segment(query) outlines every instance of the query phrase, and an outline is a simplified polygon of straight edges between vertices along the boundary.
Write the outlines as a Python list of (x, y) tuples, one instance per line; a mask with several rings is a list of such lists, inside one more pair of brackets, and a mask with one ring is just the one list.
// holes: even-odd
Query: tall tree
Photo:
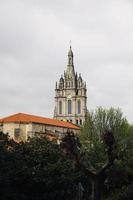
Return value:
[[(126, 119), (123, 115), (120, 109), (116, 109), (112, 108), (108, 109), (104, 109), (100, 107), (93, 112), (90, 113), (88, 118), (82, 129), (82, 133), (80, 137), (80, 138), (82, 145), (82, 151), (84, 152), (84, 156), (82, 156), (82, 164), (83, 162), (87, 169), (88, 167), (91, 171), (95, 171), (99, 172), (103, 167), (107, 160), (111, 164), (109, 168), (106, 167), (106, 172), (110, 172), (107, 174), (111, 174), (112, 171), (112, 175), (110, 180), (106, 180), (106, 184), (110, 185), (109, 181), (112, 179), (112, 185), (116, 186), (114, 183), (119, 172), (113, 176), (114, 170), (116, 173), (116, 169), (125, 164), (126, 165), (122, 168), (120, 177), (118, 181), (118, 185), (120, 184), (119, 180), (123, 177), (123, 178), (124, 179), (120, 181), (126, 183), (127, 179), (127, 176), (122, 176), (124, 175), (127, 165), (125, 161), (126, 161), (127, 155), (126, 157), (127, 152), (131, 151), (132, 152), (131, 148), (132, 144), (131, 140), (130, 140), (133, 135), (132, 128), (128, 123)], [(130, 160), (131, 162), (131, 153), (129, 153), (129, 156), (128, 161)], [(132, 164), (131, 163), (127, 166), (131, 169)], [(105, 181), (105, 176), (103, 181)], [(117, 149), (117, 153), (116, 155), (116, 151)]]

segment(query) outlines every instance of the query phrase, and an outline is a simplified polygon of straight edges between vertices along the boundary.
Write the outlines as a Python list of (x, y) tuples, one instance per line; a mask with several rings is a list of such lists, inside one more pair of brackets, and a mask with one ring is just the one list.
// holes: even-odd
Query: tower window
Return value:
[(72, 89), (73, 87), (73, 80), (71, 83)]
[(62, 101), (59, 101), (59, 114), (62, 114)]
[(68, 114), (71, 114), (72, 112), (72, 101), (70, 100), (68, 100)]
[(82, 120), (80, 118), (80, 125), (82, 125)]
[(78, 114), (82, 113), (81, 112), (81, 102), (82, 101), (78, 100)]
[(78, 120), (76, 120), (76, 124), (78, 125)]

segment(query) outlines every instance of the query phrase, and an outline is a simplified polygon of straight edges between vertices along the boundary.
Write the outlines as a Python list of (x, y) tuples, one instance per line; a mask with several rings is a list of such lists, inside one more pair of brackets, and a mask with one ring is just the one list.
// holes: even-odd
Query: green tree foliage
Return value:
[(19, 143), (21, 144), (14, 143), (10, 143), (7, 137), (5, 142), (8, 143), (7, 149), (4, 142), (1, 146), (2, 151), (0, 151), (0, 199), (3, 200), (19, 200), (23, 199), (27, 200), (31, 199), (36, 200), (42, 199), (40, 200), (70, 199), (74, 199), (75, 195), (77, 191), (78, 180), (79, 180), (78, 174), (75, 170), (70, 160), (64, 157), (58, 145), (53, 142), (50, 142), (43, 138), (34, 138), (29, 141), (25, 143)]
[(101, 168), (107, 160), (107, 152), (105, 144), (102, 139), (104, 139), (102, 137), (103, 133), (107, 130), (112, 132), (114, 136), (116, 145), (117, 157), (117, 158), (113, 166), (108, 170), (107, 171), (107, 177), (105, 182), (106, 186), (107, 189), (112, 191), (115, 187), (122, 187), (122, 185), (131, 183), (133, 179), (133, 126), (131, 126), (123, 115), (120, 109), (116, 109), (112, 108), (108, 109), (103, 109), (101, 106), (94, 111), (90, 113), (81, 131), (80, 142), (81, 140), (82, 146), (82, 152), (84, 156), (82, 158), (82, 162), (91, 169), (97, 169), (97, 170)]
[(80, 150), (81, 145), (78, 137), (75, 136), (73, 132), (67, 132), (67, 133), (64, 138), (63, 137), (60, 145), (60, 146), (65, 156), (66, 156), (70, 159), (74, 161), (75, 159), (75, 162), (79, 162), (78, 161)]
[(114, 192), (110, 195), (111, 196), (106, 199), (107, 200), (132, 200), (133, 198), (133, 184), (129, 185), (127, 185), (122, 187), (122, 188), (115, 190), (115, 192)]

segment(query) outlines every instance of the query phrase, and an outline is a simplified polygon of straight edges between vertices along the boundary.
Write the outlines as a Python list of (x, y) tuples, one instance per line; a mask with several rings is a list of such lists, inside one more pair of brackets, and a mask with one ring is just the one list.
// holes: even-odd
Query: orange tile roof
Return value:
[(36, 123), (49, 125), (54, 126), (67, 128), (80, 130), (81, 129), (77, 126), (71, 123), (63, 121), (61, 121), (54, 119), (46, 118), (38, 116), (22, 113), (18, 113), (13, 115), (0, 119), (0, 122), (5, 123), (13, 122), (24, 123)]

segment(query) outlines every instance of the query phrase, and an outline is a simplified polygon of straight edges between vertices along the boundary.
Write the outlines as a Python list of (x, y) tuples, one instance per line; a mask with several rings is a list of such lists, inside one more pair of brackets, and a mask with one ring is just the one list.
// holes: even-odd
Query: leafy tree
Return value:
[[(131, 132), (132, 132), (131, 126), (129, 125), (127, 120), (124, 118), (122, 113), (120, 109), (113, 109), (115, 108), (105, 109), (104, 109), (100, 107), (99, 108), (89, 114), (89, 116), (86, 121), (86, 122), (83, 127), (81, 133), (80, 140), (82, 144), (82, 148), (88, 155), (90, 159), (88, 159), (89, 164), (93, 169), (93, 167), (98, 168), (106, 161), (107, 157), (105, 153), (105, 145), (102, 139), (102, 134), (107, 130), (112, 132), (114, 136), (116, 142), (118, 153), (118, 157), (121, 158), (125, 156), (126, 152), (126, 150), (128, 151), (129, 149), (128, 144), (132, 142), (131, 141), (130, 139), (132, 136)], [(132, 144), (130, 144), (131, 148)]]
[(80, 150), (81, 145), (78, 137), (75, 136), (73, 132), (67, 132), (63, 139), (62, 140), (60, 146), (65, 156), (66, 156), (70, 159), (74, 161), (79, 162), (78, 158), (79, 160), (79, 156)]
[[(90, 113), (82, 129), (80, 139), (82, 146), (82, 154), (85, 156), (82, 156), (82, 163), (87, 167), (92, 170), (100, 170), (100, 169), (108, 159), (109, 148), (107, 151), (106, 139), (105, 134), (103, 138), (103, 133), (109, 132), (113, 133), (112, 139), (109, 139), (109, 143), (114, 140), (114, 147), (113, 153), (115, 158), (117, 158), (113, 164), (113, 166), (106, 170), (106, 175), (105, 179), (106, 189), (110, 190), (111, 189), (116, 187), (120, 187), (124, 184), (127, 184), (132, 181), (132, 175), (133, 171), (132, 169), (133, 165), (133, 161), (132, 157), (133, 153), (133, 127), (131, 126), (123, 115), (120, 109), (116, 109), (112, 108), (108, 109), (104, 109), (100, 107), (93, 112)], [(116, 182), (116, 177), (118, 178)], [(130, 180), (129, 178), (130, 175)]]
[(131, 184), (129, 185), (128, 185), (121, 187), (123, 188), (117, 189), (105, 200), (132, 200), (133, 198), (133, 184)]
[(0, 188), (1, 188), (0, 192), (1, 200), (8, 200), (8, 199), (12, 200), (23, 199), (27, 200), (31, 199), (36, 200), (42, 199), (41, 200), (49, 199), (52, 200), (56, 199), (60, 200), (61, 199), (74, 199), (77, 191), (77, 187), (79, 176), (75, 169), (72, 165), (71, 161), (64, 157), (58, 145), (43, 138), (34, 138), (29, 141), (25, 143), (13, 144), (12, 147), (6, 149), (4, 153), (0, 153), (0, 163), (2, 163), (0, 170)]
[(107, 161), (103, 167), (98, 171), (91, 170), (85, 167), (83, 163), (81, 161), (81, 154), (78, 154), (78, 147), (80, 147), (81, 146), (79, 142), (77, 137), (75, 137), (73, 133), (69, 133), (69, 131), (67, 134), (63, 139), (61, 147), (63, 148), (63, 152), (71, 159), (74, 161), (75, 167), (76, 167), (82, 171), (91, 181), (92, 187), (92, 199), (95, 200), (100, 200), (101, 194), (101, 186), (103, 185), (103, 181), (105, 176), (105, 171), (111, 166), (112, 166), (116, 157), (115, 152), (115, 141), (114, 137), (110, 131), (105, 131), (102, 136), (102, 140), (104, 143), (106, 147), (108, 160)]

